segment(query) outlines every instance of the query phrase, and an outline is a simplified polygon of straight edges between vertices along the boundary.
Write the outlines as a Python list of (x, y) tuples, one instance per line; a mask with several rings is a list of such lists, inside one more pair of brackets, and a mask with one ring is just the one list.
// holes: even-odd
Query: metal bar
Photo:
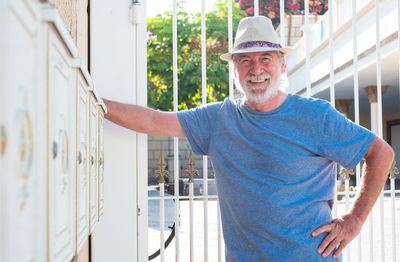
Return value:
[(165, 261), (164, 248), (164, 223), (165, 225), (164, 218), (164, 183), (160, 183), (160, 198), (161, 196), (160, 203), (160, 261), (163, 262)]
[[(217, 195), (211, 195), (207, 196), (193, 196), (192, 199), (195, 200), (202, 200), (206, 198), (209, 200), (216, 200), (218, 199)], [(179, 197), (173, 196), (165, 196), (162, 198), (166, 200), (170, 199), (175, 200), (180, 200), (180, 201), (184, 200), (188, 200), (191, 198), (188, 196), (177, 196)], [(149, 196), (148, 199), (151, 200), (157, 200), (162, 199), (158, 196)]]
[(334, 74), (334, 64), (333, 39), (333, 5), (332, 0), (329, 0), (328, 2), (329, 10), (328, 8), (329, 14), (329, 44), (330, 64), (330, 102), (333, 107), (335, 107), (335, 93)]
[(280, 41), (282, 46), (286, 46), (285, 41), (285, 7), (284, 0), (280, 0)]
[[(173, 26), (172, 30), (173, 34), (173, 104), (174, 112), (178, 111), (178, 77), (177, 48), (177, 9), (176, 11), (177, 5), (176, 0), (172, 0), (173, 8), (173, 13), (172, 22)], [(179, 201), (175, 199), (174, 204), (175, 211), (174, 209), (175, 233), (175, 261), (179, 262), (180, 258), (180, 235), (179, 233), (180, 229), (180, 225), (179, 216), (180, 208)], [(174, 137), (174, 193), (175, 197), (179, 197), (179, 139), (176, 137)]]
[[(202, 62), (202, 103), (204, 106), (207, 102), (207, 94), (206, 65), (207, 67), (206, 60), (206, 25), (205, 4), (205, 0), (202, 0), (201, 19), (201, 38), (202, 42), (201, 46)], [(203, 156), (203, 196), (206, 196), (203, 200), (204, 218), (204, 257), (203, 261), (208, 262), (208, 198), (207, 200), (208, 191), (207, 156)]]
[(201, 52), (202, 60), (201, 58), (202, 64), (202, 103), (204, 106), (207, 102), (207, 94), (206, 67), (206, 26), (205, 5), (205, 0), (202, 0), (201, 3)]
[(380, 33), (380, 21), (379, 4), (379, 0), (375, 0), (375, 4), (376, 24), (376, 56), (377, 68), (376, 66), (377, 72), (377, 92), (378, 114), (378, 135), (381, 139), (383, 135), (382, 114), (382, 90), (381, 69), (381, 60)]
[[(228, 48), (229, 52), (231, 52), (233, 48), (233, 42), (232, 15), (232, 0), (228, 0)], [(232, 72), (233, 68), (230, 68), (229, 69), (229, 98), (232, 99), (233, 99), (234, 95), (233, 84), (233, 79)], [(229, 68), (230, 67), (232, 66), (230, 62), (229, 64)]]
[(207, 156), (203, 156), (203, 192), (204, 200), (203, 198), (204, 216), (204, 261), (207, 262), (208, 260), (208, 178), (207, 180), (208, 173), (207, 166), (208, 168), (207, 160)]
[(259, 0), (254, 0), (254, 16), (259, 16)]
[(174, 204), (175, 209), (174, 210), (175, 232), (175, 262), (179, 262), (180, 255), (179, 257), (180, 250), (180, 216), (179, 218), (180, 212), (179, 193), (179, 143), (178, 138), (174, 138), (174, 195), (175, 199)]
[(193, 199), (194, 191), (193, 182), (189, 183), (189, 218), (190, 236), (190, 262), (193, 262), (194, 260), (194, 225), (193, 221), (194, 217), (193, 210)]
[(396, 214), (395, 200), (396, 202), (395, 195), (395, 180), (394, 178), (390, 180), (391, 196), (391, 205), (392, 215), (391, 213), (392, 221), (392, 244), (393, 248), (392, 251), (393, 261), (397, 261), (396, 256)]
[[(202, 200), (205, 198), (207, 198), (209, 200), (218, 200), (218, 196), (216, 195), (211, 195), (207, 196), (193, 196), (193, 200)], [(173, 196), (164, 196), (163, 198), (166, 200), (170, 199), (177, 200), (181, 200), (181, 201), (185, 200), (189, 200), (189, 197), (187, 196), (181, 196), (177, 197)], [(148, 200), (159, 200), (162, 199), (158, 196), (150, 196), (149, 195)], [(358, 193), (356, 192), (349, 192), (349, 195), (355, 195)], [(395, 194), (399, 194), (400, 192), (400, 190), (395, 190), (394, 192)], [(338, 192), (337, 195), (344, 195), (346, 194), (342, 192)], [(391, 191), (389, 190), (385, 190), (384, 193), (391, 193)]]
[(372, 209), (370, 213), (368, 218), (369, 222), (369, 254), (369, 261), (372, 262), (373, 262), (373, 244), (373, 213), (374, 209)]
[[(359, 92), (358, 71), (358, 60), (357, 37), (358, 32), (357, 29), (357, 9), (356, 0), (352, 0), (352, 22), (353, 44), (353, 80), (354, 96), (355, 124), (359, 124)], [(360, 164), (357, 164), (356, 169), (356, 187), (358, 191), (361, 181), (361, 171)], [(357, 250), (359, 259), (361, 262), (362, 251), (361, 246), (362, 237), (360, 233), (357, 242)]]
[[(359, 260), (360, 261), (362, 261), (362, 247), (361, 249), (362, 243), (362, 237), (361, 232), (358, 236), (357, 241), (357, 252)], [(359, 184), (360, 186), (361, 180), (361, 174), (360, 176), (361, 171), (360, 164), (357, 164), (356, 169), (356, 191), (359, 191), (360, 189)]]
[(177, 70), (178, 66), (177, 57), (177, 18), (176, 4), (176, 0), (173, 0), (173, 51), (173, 97), (174, 103), (173, 108), (174, 106), (174, 112), (178, 112), (178, 74)]
[[(349, 209), (350, 205), (349, 204), (350, 200), (349, 195), (349, 179), (345, 179), (345, 212), (347, 213)], [(352, 261), (351, 258), (350, 250), (350, 246), (347, 246), (346, 249), (346, 253), (345, 251), (346, 257), (345, 261)]]
[(305, 18), (305, 43), (306, 63), (306, 95), (307, 97), (311, 97), (311, 85), (310, 72), (311, 68), (310, 53), (310, 34), (309, 15), (309, 0), (304, 0)]
[[(398, 35), (397, 33), (398, 39), (398, 50), (400, 50), (400, 32), (399, 34), (400, 28), (400, 1), (397, 1), (398, 4), (397, 8), (398, 14), (397, 12), (398, 20), (398, 31), (397, 29)], [(398, 52), (399, 60), (399, 76), (400, 74), (400, 52)], [(399, 100), (400, 98), (400, 77), (399, 79)]]
[(219, 202), (218, 200), (217, 207), (217, 229), (218, 239), (217, 237), (218, 245), (218, 262), (220, 262), (224, 261), (222, 255), (222, 228), (221, 224), (220, 207)]
[[(381, 139), (383, 137), (382, 104), (382, 90), (381, 67), (381, 62), (380, 31), (380, 19), (379, 4), (379, 0), (375, 0), (375, 7), (376, 21), (375, 25), (376, 29), (376, 53), (377, 59), (376, 57), (377, 65), (377, 95), (378, 117), (378, 135)], [(379, 202), (380, 200), (380, 235), (381, 261), (385, 261), (385, 256), (384, 247), (385, 249), (384, 240), (385, 240), (384, 235), (384, 207), (383, 192), (381, 192)]]
[(333, 215), (335, 218), (338, 217), (338, 210), (337, 205), (338, 207), (337, 198), (338, 193), (337, 191), (337, 187), (335, 184), (334, 189), (334, 190), (336, 198), (334, 202), (333, 209)]

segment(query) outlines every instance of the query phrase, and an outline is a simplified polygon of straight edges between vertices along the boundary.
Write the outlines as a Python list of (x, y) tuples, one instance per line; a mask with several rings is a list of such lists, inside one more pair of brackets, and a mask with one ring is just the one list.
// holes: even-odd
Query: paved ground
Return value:
[[(384, 199), (383, 213), (384, 223), (383, 232), (384, 240), (382, 245), (381, 236), (380, 204), (379, 199), (374, 208), (371, 222), (367, 220), (360, 235), (362, 238), (354, 240), (348, 249), (344, 253), (344, 262), (354, 261), (367, 262), (400, 262), (400, 198), (397, 198), (395, 205), (395, 230), (393, 230), (392, 217), (392, 203), (390, 198), (386, 197)], [(204, 226), (203, 201), (194, 201), (194, 261), (199, 262), (204, 262)], [(208, 228), (209, 232), (208, 241), (208, 261), (213, 262), (218, 260), (217, 209), (217, 205), (216, 201), (208, 201)], [(180, 231), (180, 262), (190, 261), (189, 201), (180, 201), (181, 218)], [(149, 201), (149, 224), (148, 237), (149, 255), (160, 248), (159, 213), (159, 201)], [(165, 239), (167, 239), (171, 231), (168, 227), (173, 225), (174, 221), (174, 205), (173, 200), (165, 200)], [(166, 250), (165, 255), (165, 261), (175, 261), (175, 238)], [(345, 201), (343, 200), (337, 204), (337, 216), (345, 213), (346, 207)], [(396, 255), (393, 254), (393, 235), (396, 239)], [(149, 195), (156, 195), (156, 192), (150, 192)], [(384, 250), (384, 257), (382, 257), (382, 246)], [(372, 235), (372, 250), (370, 238)], [(161, 261), (157, 258), (151, 261)], [(369, 229), (372, 228), (371, 235)]]

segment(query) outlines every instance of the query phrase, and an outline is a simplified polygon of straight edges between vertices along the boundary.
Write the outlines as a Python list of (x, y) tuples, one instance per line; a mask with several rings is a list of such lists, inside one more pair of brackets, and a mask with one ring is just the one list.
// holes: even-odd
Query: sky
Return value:
[[(173, 0), (148, 0), (146, 1), (147, 5), (147, 9), (146, 11), (147, 17), (152, 17), (156, 16), (156, 14), (164, 13), (166, 11), (172, 11), (172, 6)], [(201, 0), (186, 0), (184, 6), (184, 10), (188, 12), (201, 12)], [(205, 2), (205, 6), (206, 12), (208, 12), (212, 10), (215, 3), (215, 0), (204, 0)]]

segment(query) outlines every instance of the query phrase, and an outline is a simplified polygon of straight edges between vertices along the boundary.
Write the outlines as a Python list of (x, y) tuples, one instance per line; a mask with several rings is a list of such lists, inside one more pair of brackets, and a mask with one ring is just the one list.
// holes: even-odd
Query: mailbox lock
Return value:
[(58, 146), (56, 142), (54, 141), (53, 140), (52, 147), (52, 152), (53, 158), (54, 160), (57, 156), (58, 152)]
[(94, 156), (92, 154), (91, 159), (91, 165), (94, 165)]
[(82, 162), (82, 154), (80, 151), (78, 154), (78, 163), (81, 164)]

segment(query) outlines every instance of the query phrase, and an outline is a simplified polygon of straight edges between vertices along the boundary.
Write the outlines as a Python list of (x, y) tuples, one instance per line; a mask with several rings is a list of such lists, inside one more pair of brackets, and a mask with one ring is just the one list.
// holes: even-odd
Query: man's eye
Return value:
[(245, 58), (243, 59), (242, 60), (241, 58), (240, 63), (247, 63), (251, 60)]

